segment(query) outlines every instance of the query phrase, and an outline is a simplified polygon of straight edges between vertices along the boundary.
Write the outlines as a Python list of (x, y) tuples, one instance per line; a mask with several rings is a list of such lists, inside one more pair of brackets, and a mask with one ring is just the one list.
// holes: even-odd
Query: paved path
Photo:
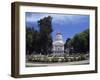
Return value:
[(89, 64), (89, 60), (83, 60), (85, 61), (81, 61), (69, 62), (63, 62), (51, 63), (41, 63), (37, 62), (39, 63), (34, 62), (36, 63), (31, 63), (27, 62), (26, 65), (26, 67), (37, 67), (50, 66), (59, 66), (72, 65), (76, 65)]

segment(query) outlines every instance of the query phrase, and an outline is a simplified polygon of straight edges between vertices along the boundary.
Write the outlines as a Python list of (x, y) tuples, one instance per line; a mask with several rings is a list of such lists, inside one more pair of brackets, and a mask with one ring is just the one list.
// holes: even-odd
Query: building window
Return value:
[(58, 52), (60, 49), (61, 48), (58, 48)]

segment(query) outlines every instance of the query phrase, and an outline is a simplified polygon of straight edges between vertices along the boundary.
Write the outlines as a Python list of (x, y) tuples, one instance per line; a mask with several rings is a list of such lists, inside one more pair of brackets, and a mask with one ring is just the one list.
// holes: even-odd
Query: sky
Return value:
[(56, 33), (60, 32), (62, 34), (64, 42), (65, 42), (67, 38), (71, 38), (77, 33), (79, 33), (83, 31), (88, 28), (89, 28), (89, 24), (90, 20), (89, 15), (84, 15), (80, 14), (82, 15), (78, 14), (77, 15), (75, 14), (63, 14), (55, 13), (57, 14), (51, 13), (38, 13), (30, 12), (26, 12), (25, 17), (26, 28), (27, 27), (34, 27), (34, 29), (38, 30), (39, 28), (37, 21), (45, 17), (51, 16), (52, 18), (52, 30), (53, 28), (52, 36), (54, 41), (56, 34)]

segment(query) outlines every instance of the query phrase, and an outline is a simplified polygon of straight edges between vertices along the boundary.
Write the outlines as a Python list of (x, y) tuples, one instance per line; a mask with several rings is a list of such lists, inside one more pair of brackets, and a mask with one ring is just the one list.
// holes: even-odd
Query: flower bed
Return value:
[(79, 61), (86, 60), (86, 57), (84, 55), (74, 56), (76, 57), (72, 56), (65, 56), (61, 57), (57, 56), (53, 56), (41, 55), (33, 55), (35, 56), (31, 56), (28, 60), (30, 62), (47, 62), (45, 63), (49, 62), (47, 63), (54, 62), (68, 62)]

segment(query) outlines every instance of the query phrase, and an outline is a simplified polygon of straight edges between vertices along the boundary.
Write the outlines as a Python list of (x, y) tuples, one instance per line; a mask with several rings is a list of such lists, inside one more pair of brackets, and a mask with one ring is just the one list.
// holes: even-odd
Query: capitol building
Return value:
[(63, 38), (61, 33), (57, 33), (55, 37), (55, 40), (53, 42), (53, 50), (52, 48), (53, 52), (53, 55), (63, 55), (64, 53), (64, 43)]

